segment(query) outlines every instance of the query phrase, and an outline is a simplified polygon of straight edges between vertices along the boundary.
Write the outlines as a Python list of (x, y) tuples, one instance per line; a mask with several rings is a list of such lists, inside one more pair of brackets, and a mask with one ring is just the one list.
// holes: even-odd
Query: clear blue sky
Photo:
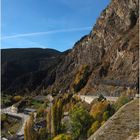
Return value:
[(2, 0), (2, 20), (1, 27), (2, 31), (1, 48), (29, 48), (33, 47), (42, 48), (51, 48), (56, 49), (60, 51), (63, 51), (73, 47), (73, 44), (83, 36), (89, 33), (94, 25), (102, 10), (109, 4), (110, 0)]

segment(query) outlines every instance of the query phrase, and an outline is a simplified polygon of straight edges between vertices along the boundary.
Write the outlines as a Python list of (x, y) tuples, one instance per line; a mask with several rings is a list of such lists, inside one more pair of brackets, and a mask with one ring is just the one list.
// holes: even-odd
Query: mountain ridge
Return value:
[[(23, 80), (25, 84), (21, 84), (20, 88), (17, 86), (21, 79), (10, 86), (11, 88), (8, 87), (6, 90), (13, 93), (18, 92), (26, 92), (25, 88), (31, 92), (40, 93), (42, 89), (45, 89), (45, 94), (52, 93), (62, 93), (70, 91), (73, 92), (78, 92), (81, 94), (85, 94), (89, 92), (93, 94), (103, 93), (106, 94), (119, 95), (123, 91), (131, 88), (137, 92), (138, 86), (138, 54), (138, 40), (139, 42), (138, 34), (139, 28), (138, 29), (139, 20), (138, 7), (139, 0), (112, 0), (112, 2), (104, 9), (93, 28), (91, 32), (87, 35), (83, 37), (78, 41), (75, 44), (72, 49), (63, 53), (55, 59), (56, 61), (51, 65), (51, 69), (46, 69), (45, 74), (41, 77), (37, 78), (41, 81), (32, 88), (29, 86), (35, 83), (31, 80), (31, 84)], [(101, 83), (101, 81), (108, 81), (120, 81), (126, 81), (126, 83), (131, 83), (135, 85), (134, 87), (121, 86), (115, 86), (110, 84), (106, 85), (107, 82)], [(29, 77), (33, 78), (26, 78), (29, 79), (36, 79), (36, 73), (33, 77), (29, 73)], [(44, 65), (48, 65), (47, 61)], [(50, 84), (49, 81), (53, 81)], [(4, 79), (5, 76), (1, 77)], [(20, 89), (23, 88), (23, 91)], [(13, 90), (10, 89), (13, 88)]]

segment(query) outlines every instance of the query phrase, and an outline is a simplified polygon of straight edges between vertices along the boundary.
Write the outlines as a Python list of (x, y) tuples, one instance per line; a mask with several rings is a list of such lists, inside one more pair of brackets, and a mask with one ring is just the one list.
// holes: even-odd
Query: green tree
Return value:
[(41, 140), (46, 140), (47, 136), (46, 128), (40, 128), (39, 130), (38, 139)]
[(101, 93), (98, 98), (98, 101), (106, 100), (106, 99)]
[(88, 131), (88, 137), (94, 133), (98, 128), (99, 130), (99, 128), (101, 125), (99, 121), (95, 121), (92, 125), (90, 129)]
[(103, 121), (107, 121), (110, 116), (109, 111), (105, 111), (103, 114)]
[(93, 121), (93, 118), (92, 118), (87, 110), (81, 106), (77, 106), (77, 104), (70, 112), (70, 118), (71, 122), (69, 123), (71, 123), (72, 131), (72, 135), (73, 139), (77, 140), (77, 139), (81, 137), (82, 138), (86, 138), (87, 134), (87, 130), (88, 130)]

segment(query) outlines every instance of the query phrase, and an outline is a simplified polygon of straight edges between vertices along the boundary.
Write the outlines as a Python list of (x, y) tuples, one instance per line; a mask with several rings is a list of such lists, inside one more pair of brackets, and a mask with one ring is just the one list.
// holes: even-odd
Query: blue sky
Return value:
[(60, 51), (63, 51), (73, 47), (73, 44), (77, 41), (83, 36), (89, 33), (94, 25), (102, 10), (109, 4), (110, 0), (2, 0), (2, 19), (1, 28), (2, 32), (1, 43), (1, 48), (36, 48), (34, 47), (41, 48), (51, 48), (56, 49)]

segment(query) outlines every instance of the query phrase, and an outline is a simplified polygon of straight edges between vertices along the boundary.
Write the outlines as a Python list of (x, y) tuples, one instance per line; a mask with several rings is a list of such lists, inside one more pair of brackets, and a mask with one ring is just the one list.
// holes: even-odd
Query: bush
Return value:
[(52, 139), (55, 140), (72, 140), (71, 136), (67, 134), (62, 134), (58, 135), (54, 138)]
[(41, 128), (40, 127), (38, 136), (40, 140), (46, 140), (47, 135), (46, 128)]
[(104, 121), (102, 121), (101, 124), (102, 125), (106, 122)]
[(103, 114), (103, 121), (107, 121), (110, 116), (109, 115), (109, 111), (105, 111)]
[(37, 111), (37, 119), (39, 116), (39, 118), (44, 116), (44, 112), (45, 112), (44, 108), (40, 107)]
[(106, 100), (106, 99), (101, 93), (98, 98), (98, 101)]
[(125, 95), (121, 95), (116, 102), (115, 107), (116, 111), (117, 110), (122, 106), (130, 101), (131, 99), (129, 96)]
[(88, 65), (82, 65), (76, 75), (76, 77), (73, 84), (72, 85), (73, 90), (76, 92), (80, 91), (85, 85), (88, 79), (88, 77), (90, 73), (90, 69)]
[(12, 101), (12, 96), (8, 95), (2, 95), (1, 98), (1, 105), (4, 106), (11, 106), (13, 104)]
[(15, 102), (17, 102), (21, 100), (22, 98), (22, 96), (18, 95), (19, 96), (15, 96), (11, 99)]
[(88, 136), (91, 136), (98, 128), (99, 130), (99, 128), (101, 125), (99, 121), (95, 121), (92, 125), (90, 129), (88, 131)]
[(102, 102), (98, 102), (92, 106), (92, 107), (90, 112), (92, 116), (93, 116), (95, 120), (102, 121), (102, 117), (103, 113), (107, 110), (108, 106), (109, 103), (106, 101)]
[(5, 114), (1, 114), (1, 120), (2, 122), (7, 120), (7, 115)]

